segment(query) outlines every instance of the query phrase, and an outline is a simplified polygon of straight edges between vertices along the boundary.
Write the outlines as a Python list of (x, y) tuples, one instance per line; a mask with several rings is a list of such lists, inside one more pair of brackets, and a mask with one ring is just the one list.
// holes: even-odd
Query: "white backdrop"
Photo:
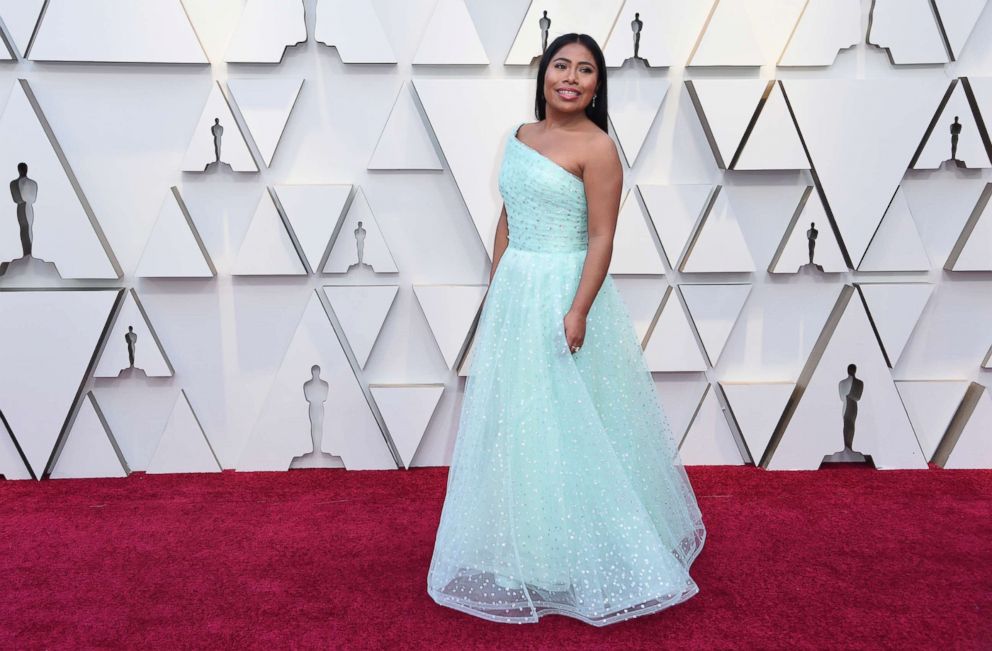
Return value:
[[(40, 2), (1, 1), (0, 13), (12, 60), (0, 62), (0, 167), (12, 181), (23, 159), (39, 185), (35, 229), (38, 260), (11, 264), (0, 280), (0, 406), (11, 436), (0, 436), (0, 475), (117, 476), (129, 471), (283, 470), (311, 447), (305, 383), (315, 363), (329, 384), (320, 456), (292, 463), (359, 469), (443, 465), (450, 459), (465, 378), (464, 356), (488, 276), (492, 229), (500, 208), (495, 181), (502, 141), (515, 123), (530, 120), (540, 34), (530, 23), (527, 0), (385, 0), (302, 3), (272, 0), (153, 0), (136, 13), (122, 0), (52, 0), (36, 31)], [(618, 34), (607, 47), (612, 64), (624, 61), (633, 10), (644, 20), (640, 50), (652, 64), (609, 69), (611, 119), (625, 158), (625, 199), (612, 269), (645, 344), (645, 351), (687, 464), (761, 463), (771, 469), (813, 468), (843, 444), (838, 383), (855, 360), (866, 385), (854, 444), (880, 467), (992, 467), (992, 401), (987, 390), (992, 308), (992, 217), (986, 214), (990, 142), (969, 101), (992, 121), (992, 17), (984, 2), (944, 3), (942, 33), (929, 4), (878, 0), (871, 43), (865, 41), (871, 2), (709, 0), (594, 3), (545, 2), (553, 19), (549, 40), (572, 24), (597, 35)], [(20, 256), (15, 204), (0, 202), (0, 263)], [(806, 259), (805, 231), (812, 216), (819, 230), (816, 261), (835, 273), (794, 273)], [(214, 159), (209, 126), (222, 115), (224, 169), (198, 171)], [(968, 169), (946, 163), (953, 114), (965, 123), (958, 152)], [(137, 372), (126, 372), (125, 320), (139, 332)], [(363, 220), (365, 267), (323, 274), (356, 261), (353, 231)], [(824, 198), (855, 268), (848, 269), (834, 237)], [(927, 134), (953, 79), (958, 79), (944, 114)], [(59, 204), (42, 204), (60, 187)]]

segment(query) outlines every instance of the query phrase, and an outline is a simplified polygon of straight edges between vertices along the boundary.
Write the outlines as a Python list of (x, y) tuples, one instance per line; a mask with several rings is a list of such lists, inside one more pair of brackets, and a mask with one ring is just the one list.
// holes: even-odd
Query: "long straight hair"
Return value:
[(604, 131), (608, 133), (608, 114), (607, 81), (605, 58), (599, 44), (588, 34), (568, 33), (558, 37), (551, 42), (543, 54), (539, 63), (535, 103), (535, 113), (538, 121), (545, 119), (546, 113), (546, 100), (543, 89), (547, 67), (558, 51), (564, 46), (571, 43), (579, 43), (585, 46), (593, 55), (597, 69), (597, 86), (595, 92), (595, 107), (591, 103), (586, 107), (585, 112), (588, 118)]

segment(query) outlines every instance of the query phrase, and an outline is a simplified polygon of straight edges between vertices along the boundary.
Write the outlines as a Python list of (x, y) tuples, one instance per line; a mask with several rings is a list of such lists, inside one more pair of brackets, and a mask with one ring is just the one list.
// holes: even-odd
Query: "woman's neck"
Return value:
[(565, 113), (559, 112), (548, 105), (545, 112), (544, 127), (545, 130), (566, 130), (564, 131), (576, 130), (579, 125), (589, 120), (587, 116), (582, 112), (573, 112)]

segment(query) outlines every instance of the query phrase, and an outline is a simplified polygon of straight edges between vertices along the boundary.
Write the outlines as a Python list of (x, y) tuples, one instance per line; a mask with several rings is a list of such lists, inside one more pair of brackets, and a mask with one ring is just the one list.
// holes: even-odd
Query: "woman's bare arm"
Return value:
[(490, 275), (490, 284), (496, 272), (500, 260), (508, 244), (508, 229), (506, 208), (504, 203), (498, 222), (494, 241), (493, 252), (493, 258)]
[(616, 228), (623, 182), (623, 170), (615, 145), (609, 137), (598, 138), (591, 147), (590, 156), (583, 170), (588, 213), (588, 248), (579, 284), (570, 311), (586, 317), (606, 277), (612, 256), (614, 235)]

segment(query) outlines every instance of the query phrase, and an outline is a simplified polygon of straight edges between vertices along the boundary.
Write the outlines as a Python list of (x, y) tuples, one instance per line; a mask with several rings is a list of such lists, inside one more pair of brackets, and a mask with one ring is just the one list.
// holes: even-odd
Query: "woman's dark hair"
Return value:
[(546, 111), (546, 100), (543, 89), (546, 71), (549, 64), (559, 50), (564, 46), (571, 43), (579, 43), (586, 47), (593, 55), (597, 70), (597, 86), (595, 92), (595, 106), (590, 103), (585, 110), (587, 117), (604, 131), (608, 133), (608, 120), (607, 83), (605, 57), (600, 47), (592, 37), (586, 34), (572, 33), (566, 33), (556, 38), (550, 43), (543, 54), (539, 63), (535, 104), (535, 113), (538, 121), (545, 119)]

